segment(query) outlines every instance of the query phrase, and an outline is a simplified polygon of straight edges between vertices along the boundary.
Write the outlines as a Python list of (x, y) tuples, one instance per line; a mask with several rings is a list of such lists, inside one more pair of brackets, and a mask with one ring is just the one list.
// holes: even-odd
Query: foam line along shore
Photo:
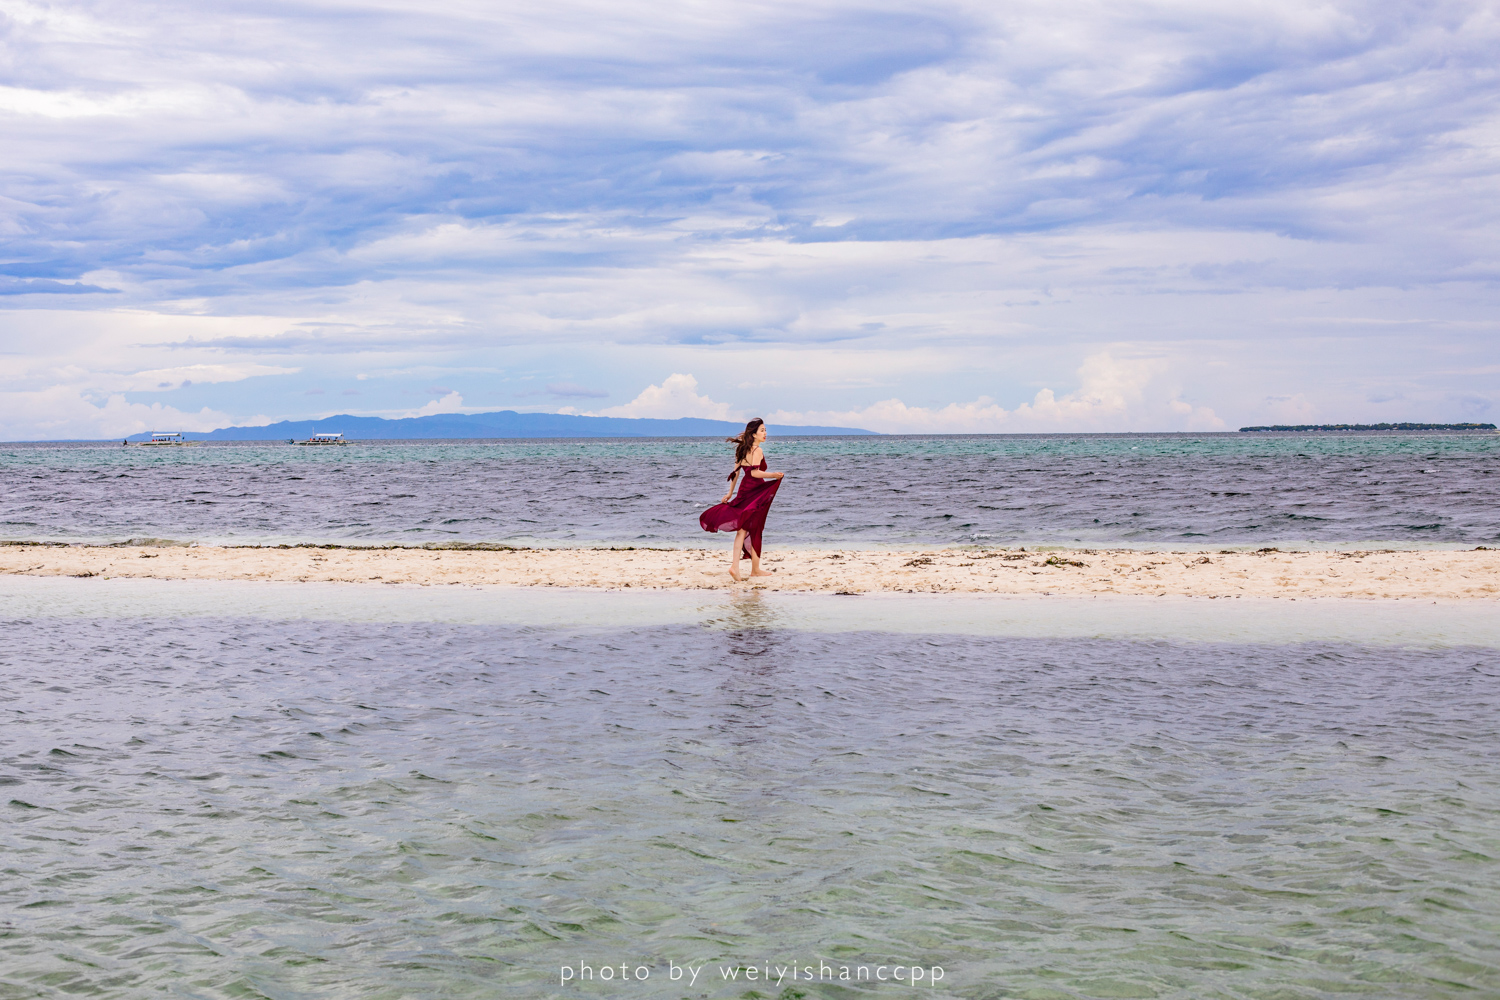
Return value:
[(1118, 549), (1028, 550), (993, 548), (938, 548), (897, 551), (806, 549), (769, 553), (765, 564), (773, 575), (743, 585), (731, 582), (721, 548), (517, 548), (456, 549), (314, 546), (65, 545), (22, 542), (0, 546), (0, 573), (12, 575), (216, 580), (690, 590), (744, 588), (794, 592), (851, 593), (929, 592), (1080, 595), (1103, 594), (1166, 595), (1210, 597), (1336, 597), (1356, 599), (1500, 600), (1500, 549), (1448, 550), (1231, 551), (1215, 552)]

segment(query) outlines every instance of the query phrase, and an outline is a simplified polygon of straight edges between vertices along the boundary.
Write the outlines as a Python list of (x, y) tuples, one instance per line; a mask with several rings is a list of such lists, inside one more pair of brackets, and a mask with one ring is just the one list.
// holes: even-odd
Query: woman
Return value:
[[(706, 532), (735, 531), (736, 535), (729, 573), (737, 583), (744, 579), (738, 571), (741, 554), (747, 555), (751, 562), (751, 577), (770, 576), (760, 568), (763, 529), (768, 511), (784, 473), (766, 471), (767, 464), (760, 446), (767, 436), (764, 420), (757, 418), (748, 422), (743, 434), (726, 440), (735, 445), (735, 468), (728, 478), (730, 486), (721, 502), (700, 515), (700, 525)], [(736, 482), (743, 472), (744, 476), (737, 496), (731, 501)]]

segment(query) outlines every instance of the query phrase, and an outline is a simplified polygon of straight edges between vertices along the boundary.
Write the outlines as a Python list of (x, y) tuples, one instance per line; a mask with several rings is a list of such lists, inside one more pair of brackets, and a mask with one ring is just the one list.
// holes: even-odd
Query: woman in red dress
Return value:
[[(700, 526), (707, 532), (736, 531), (729, 575), (738, 583), (744, 579), (739, 572), (739, 561), (743, 553), (751, 560), (751, 577), (771, 575), (761, 570), (762, 532), (769, 509), (784, 473), (766, 471), (767, 465), (760, 445), (767, 437), (764, 420), (757, 418), (748, 422), (742, 435), (727, 440), (735, 445), (735, 468), (728, 478), (731, 486), (721, 502), (700, 515)], [(736, 480), (744, 473), (737, 496), (731, 502)]]

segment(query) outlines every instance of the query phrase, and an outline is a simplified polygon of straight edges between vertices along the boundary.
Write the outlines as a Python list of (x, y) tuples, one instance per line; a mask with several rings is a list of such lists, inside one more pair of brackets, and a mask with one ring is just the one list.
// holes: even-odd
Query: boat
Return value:
[(151, 431), (150, 440), (141, 442), (141, 446), (187, 446), (196, 443), (186, 440), (182, 432), (167, 432)]
[(294, 443), (299, 445), (308, 446), (348, 445), (341, 432), (323, 432), (312, 434), (308, 440)]

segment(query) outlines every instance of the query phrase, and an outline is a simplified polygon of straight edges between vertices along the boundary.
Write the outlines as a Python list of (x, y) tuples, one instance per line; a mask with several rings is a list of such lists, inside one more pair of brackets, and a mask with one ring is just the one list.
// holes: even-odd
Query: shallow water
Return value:
[[(383, 997), (856, 995), (833, 983), (726, 983), (718, 969), (744, 963), (942, 967), (936, 997), (1460, 997), (1500, 991), (1500, 654), (1450, 606), (1381, 604), (1386, 620), (1410, 615), (1421, 643), (1336, 641), (1354, 618), (1322, 634), (1289, 603), (1255, 605), (1266, 639), (1245, 642), (1244, 621), (1216, 609), (1229, 631), (1139, 602), (971, 602), (944, 633), (933, 600), (797, 599), (642, 600), (633, 595), (528, 595), (508, 611), (502, 591), (412, 590), (405, 621), (378, 621), (367, 601), (403, 588), (167, 585), (154, 581), (8, 581), (0, 599), (7, 642), (0, 652), (0, 781), (5, 783), (0, 995)], [(646, 967), (646, 981), (559, 984), (562, 967)], [(1124, 639), (1104, 606), (1176, 626)], [(693, 989), (669, 980), (669, 962), (704, 967)], [(302, 617), (276, 617), (296, 594), (308, 596)]]
[(644, 591), (486, 586), (313, 583), (0, 576), (0, 606), (9, 618), (180, 619), (215, 617), (379, 623), (527, 626), (556, 628), (696, 625), (713, 630), (754, 628), (817, 633), (867, 632), (1015, 637), (1276, 645), (1321, 642), (1414, 648), (1500, 647), (1500, 618), (1490, 601), (1228, 598), (958, 594), (876, 594), (844, 595), (782, 592)]
[[(1500, 435), (1211, 434), (825, 438), (773, 440), (766, 446), (773, 466), (789, 473), (768, 521), (768, 545), (1043, 544), (1207, 545), (1318, 544), (1476, 545), (1500, 542)], [(155, 449), (68, 445), (0, 446), (0, 538), (116, 542), (134, 537), (210, 542), (495, 542), (565, 544), (718, 544), (698, 528), (697, 514), (720, 498), (730, 463), (723, 443), (701, 439), (359, 443), (341, 448), (302, 448), (258, 442)]]

